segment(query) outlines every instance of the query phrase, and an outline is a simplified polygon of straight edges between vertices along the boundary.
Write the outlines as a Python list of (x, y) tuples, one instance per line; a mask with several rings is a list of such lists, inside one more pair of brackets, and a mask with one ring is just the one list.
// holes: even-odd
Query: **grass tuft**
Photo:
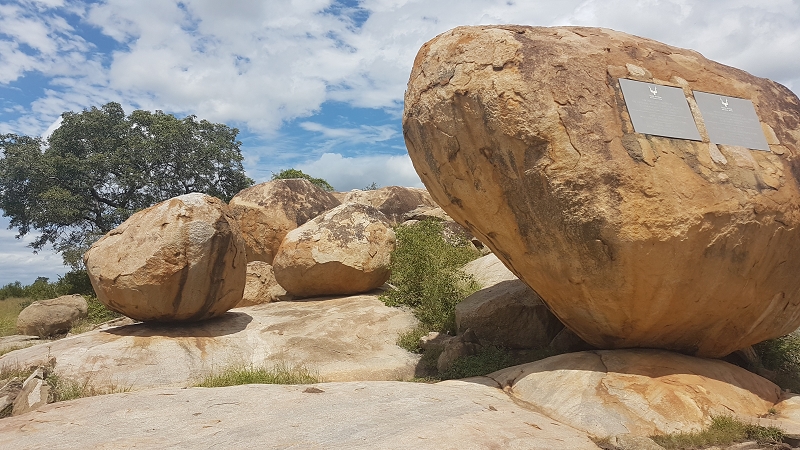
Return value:
[(72, 400), (87, 397), (125, 392), (129, 392), (131, 388), (123, 388), (115, 386), (98, 388), (90, 385), (90, 379), (88, 378), (81, 382), (71, 379), (62, 377), (55, 374), (49, 374), (46, 379), (50, 387), (51, 398), (49, 403)]
[(698, 432), (686, 433), (677, 433), (651, 436), (652, 440), (666, 449), (675, 449), (698, 448), (715, 445), (728, 445), (749, 440), (754, 440), (761, 444), (775, 444), (783, 442), (783, 431), (775, 427), (765, 427), (758, 425), (746, 423), (734, 418), (726, 416), (718, 416), (713, 418), (710, 426), (706, 429)]
[(513, 360), (511, 355), (506, 351), (498, 347), (491, 346), (482, 349), (476, 354), (456, 359), (453, 363), (450, 369), (441, 374), (441, 379), (458, 379), (476, 376), (482, 376), (513, 365)]
[(221, 387), (251, 384), (310, 384), (322, 382), (319, 377), (303, 366), (296, 366), (280, 363), (272, 368), (245, 366), (231, 366), (219, 372), (208, 375), (199, 383), (194, 387)]

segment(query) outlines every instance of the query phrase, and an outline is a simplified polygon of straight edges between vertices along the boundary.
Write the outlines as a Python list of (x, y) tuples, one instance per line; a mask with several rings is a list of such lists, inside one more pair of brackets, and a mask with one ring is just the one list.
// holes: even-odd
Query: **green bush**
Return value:
[(326, 180), (319, 178), (315, 178), (296, 169), (291, 168), (282, 171), (277, 174), (273, 174), (271, 180), (284, 179), (305, 179), (323, 190), (330, 192), (334, 191), (334, 189)]
[(775, 427), (767, 427), (746, 423), (734, 418), (726, 416), (712, 417), (712, 424), (706, 429), (698, 432), (650, 436), (655, 442), (665, 448), (670, 449), (700, 448), (713, 445), (728, 445), (749, 440), (754, 440), (761, 444), (773, 444), (782, 442), (784, 435), (783, 431)]
[(441, 374), (441, 379), (458, 379), (485, 375), (513, 365), (513, 361), (511, 355), (506, 351), (497, 347), (492, 346), (481, 349), (477, 354), (456, 359), (453, 363), (450, 369)]
[(88, 296), (95, 296), (88, 274), (85, 270), (74, 270), (60, 277), (58, 281), (54, 282), (50, 282), (48, 277), (39, 277), (30, 285), (24, 286), (18, 281), (7, 284), (0, 289), (0, 300), (8, 298), (27, 298), (31, 300), (41, 300), (55, 298), (62, 295), (78, 294)]
[(800, 336), (793, 333), (782, 337), (765, 341), (755, 345), (754, 348), (759, 357), (764, 368), (775, 372), (775, 381), (782, 389), (789, 389), (796, 393), (800, 393)]
[(480, 287), (473, 278), (459, 270), (463, 265), (478, 257), (478, 253), (465, 238), (449, 243), (443, 236), (443, 224), (435, 220), (425, 220), (414, 224), (395, 227), (397, 245), (391, 256), (391, 276), (389, 282), (395, 289), (387, 291), (381, 298), (389, 306), (398, 306), (403, 305), (411, 307), (425, 331), (455, 332), (455, 305)]

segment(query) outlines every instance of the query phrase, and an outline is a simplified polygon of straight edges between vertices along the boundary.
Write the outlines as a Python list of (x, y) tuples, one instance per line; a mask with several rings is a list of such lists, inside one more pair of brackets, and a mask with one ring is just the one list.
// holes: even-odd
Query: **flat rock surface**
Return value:
[(232, 310), (220, 318), (189, 324), (136, 324), (95, 331), (15, 351), (0, 357), (0, 367), (19, 363), (26, 365), (45, 362), (50, 357), (56, 357), (55, 374), (87, 382), (94, 386), (140, 389), (159, 386), (185, 387), (196, 383), (205, 375), (231, 365), (273, 365), (279, 363), (302, 365), (318, 374), (325, 381), (378, 380), (399, 380), (413, 377), (419, 356), (407, 352), (395, 344), (398, 334), (415, 326), (416, 320), (409, 311), (385, 306), (375, 294), (266, 304)]
[(0, 421), (0, 448), (30, 449), (37, 448), (81, 448), (104, 449), (144, 448), (254, 448), (341, 449), (554, 449), (599, 449), (586, 435), (517, 405), (499, 389), (468, 382), (449, 382), (436, 385), (398, 382), (350, 382), (309, 385), (249, 385), (221, 388), (159, 389), (89, 398), (49, 405), (29, 414)]
[(754, 420), (759, 416), (765, 415), (781, 398), (781, 389), (771, 382), (739, 367), (719, 360), (697, 358), (666, 351), (638, 349), (634, 350), (590, 351), (559, 355), (535, 362), (505, 369), (488, 375), (513, 396), (552, 418), (600, 438), (629, 433), (642, 436), (680, 432), (698, 431), (709, 425), (713, 416), (724, 415), (736, 415)]

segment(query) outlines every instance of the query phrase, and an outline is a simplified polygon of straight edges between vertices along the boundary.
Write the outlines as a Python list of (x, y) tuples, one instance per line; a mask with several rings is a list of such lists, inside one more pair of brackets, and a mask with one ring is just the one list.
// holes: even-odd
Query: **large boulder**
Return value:
[(291, 296), (287, 294), (286, 290), (278, 284), (275, 278), (273, 269), (271, 265), (262, 261), (254, 261), (247, 264), (246, 282), (242, 299), (235, 307), (243, 307), (272, 302), (291, 299)]
[(492, 286), (480, 290), (472, 294), (456, 305), (455, 312), (456, 327), (459, 334), (470, 328), (480, 340), (507, 348), (526, 349), (547, 347), (564, 326), (550, 311), (536, 292), (519, 279), (503, 281)]
[(324, 212), (341, 204), (332, 194), (323, 190), (305, 179), (280, 179), (259, 184), (243, 190), (233, 197), (229, 203), (231, 210), (237, 221), (244, 237), (248, 262), (261, 261), (271, 264), (280, 244), (287, 233)]
[[(718, 357), (763, 340), (786, 334), (800, 327), (800, 201), (800, 100), (784, 86), (709, 60), (697, 53), (606, 29), (570, 27), (477, 26), (452, 29), (424, 45), (415, 60), (405, 99), (404, 136), (414, 166), (435, 201), (455, 220), (465, 226), (544, 299), (561, 321), (592, 345), (602, 348), (649, 347), (668, 348), (698, 355)], [(682, 88), (701, 132), (702, 142), (635, 133), (620, 90), (620, 77)], [(710, 143), (694, 99), (692, 89), (752, 100), (771, 151), (757, 151)]]
[(509, 368), (487, 375), (502, 386), (506, 392), (555, 420), (599, 438), (628, 433), (644, 436), (672, 433), (698, 431), (708, 426), (714, 416), (739, 416), (750, 422), (765, 414), (781, 400), (781, 389), (771, 382), (741, 368), (722, 361), (692, 357), (662, 350), (633, 349), (629, 350), (611, 350), (563, 354), (535, 362)]
[(395, 248), (395, 235), (384, 215), (372, 206), (356, 203), (346, 203), (329, 211), (287, 234), (274, 259), (273, 266), (276, 280), (290, 294), (301, 297), (354, 294), (366, 292), (380, 286), (389, 279), (390, 252)]
[(392, 186), (388, 186), (372, 190), (353, 190), (343, 194), (341, 202), (342, 204), (351, 202), (369, 205), (374, 207), (384, 214), (392, 225), (396, 225), (404, 220), (404, 215), (420, 206), (424, 206), (433, 207), (437, 206), (431, 197), (425, 189), (408, 187)]
[(52, 299), (36, 301), (22, 310), (19, 315), (16, 322), (17, 332), (21, 335), (31, 335), (45, 337), (66, 333), (79, 320), (87, 317), (88, 311), (88, 305), (85, 299), (79, 295), (68, 295)]
[(246, 272), (246, 260), (243, 241), (237, 225), (224, 201), (202, 194), (197, 193), (183, 195), (158, 204), (137, 213), (95, 243), (85, 255), (84, 260), (91, 281), (99, 300), (111, 309), (139, 321), (198, 321), (221, 315), (236, 305), (242, 298)]

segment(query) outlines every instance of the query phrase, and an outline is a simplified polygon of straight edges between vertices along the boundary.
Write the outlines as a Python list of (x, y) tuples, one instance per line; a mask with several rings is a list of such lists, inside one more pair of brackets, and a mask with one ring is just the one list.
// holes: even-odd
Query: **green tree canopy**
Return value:
[(135, 212), (172, 197), (193, 192), (205, 193), (228, 201), (234, 194), (254, 183), (244, 173), (237, 129), (189, 116), (181, 119), (165, 113), (136, 110), (127, 116), (120, 105), (114, 102), (77, 113), (67, 112), (62, 115), (62, 125), (47, 139), (9, 134), (0, 136), (0, 208), (10, 219), (10, 228), (16, 228), (20, 237), (34, 230), (42, 234), (29, 245), (37, 251), (49, 243), (62, 254), (66, 263), (78, 268), (83, 251), (98, 238), (120, 224)]
[(300, 178), (305, 179), (311, 182), (311, 183), (324, 190), (330, 192), (334, 191), (334, 189), (326, 180), (319, 178), (315, 178), (301, 171), (296, 169), (291, 168), (289, 169), (283, 170), (277, 174), (272, 174), (272, 180), (281, 179), (293, 179)]

